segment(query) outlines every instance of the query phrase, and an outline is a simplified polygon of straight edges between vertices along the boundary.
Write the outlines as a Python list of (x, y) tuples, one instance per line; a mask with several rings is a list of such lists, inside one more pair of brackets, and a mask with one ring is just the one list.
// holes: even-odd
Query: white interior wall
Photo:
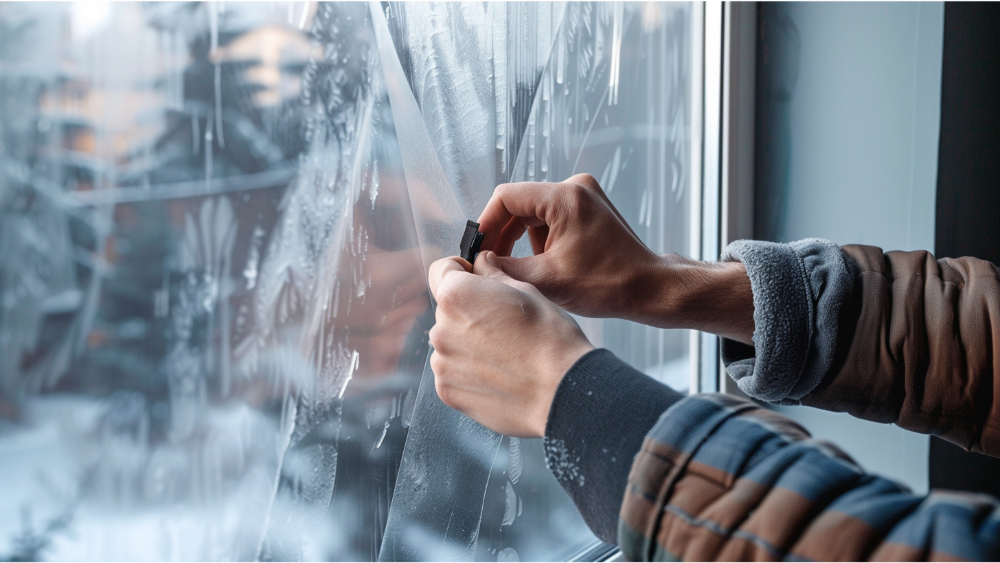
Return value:
[[(780, 5), (798, 29), (801, 40), (799, 74), (789, 107), (791, 151), (786, 221), (781, 230), (784, 241), (810, 237), (825, 237), (839, 244), (860, 243), (901, 250), (933, 249), (939, 127), (944, 6), (940, 3), (847, 3), (793, 3)], [(784, 412), (808, 428), (816, 436), (838, 443), (868, 470), (902, 481), (917, 491), (926, 491), (929, 438), (889, 426), (858, 420), (849, 416), (805, 408), (783, 408)]]

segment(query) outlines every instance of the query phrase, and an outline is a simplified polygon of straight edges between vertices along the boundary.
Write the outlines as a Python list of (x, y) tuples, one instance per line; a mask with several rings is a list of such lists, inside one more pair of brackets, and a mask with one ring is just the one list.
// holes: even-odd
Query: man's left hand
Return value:
[(520, 437), (540, 437), (544, 435), (550, 407), (561, 379), (573, 364), (593, 347), (570, 316), (547, 299), (532, 285), (512, 279), (500, 270), (494, 252), (482, 252), (472, 268), (467, 261), (457, 257), (441, 259), (432, 264), (429, 271), (429, 286), (437, 304), (435, 325), (430, 332), (430, 341), (434, 348), (430, 361), (434, 373), (437, 393), (443, 402), (499, 433)]

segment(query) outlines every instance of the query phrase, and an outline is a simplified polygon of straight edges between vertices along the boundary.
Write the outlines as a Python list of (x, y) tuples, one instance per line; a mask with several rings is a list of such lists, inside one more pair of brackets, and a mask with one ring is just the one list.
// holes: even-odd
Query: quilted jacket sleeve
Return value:
[(681, 400), (666, 411), (647, 436), (631, 470), (620, 515), (619, 540), (623, 552), (629, 560), (996, 560), (1000, 555), (1000, 508), (996, 499), (982, 495), (940, 493), (918, 496), (892, 481), (865, 473), (835, 446), (814, 440), (792, 421), (749, 402), (725, 395), (700, 395)]
[(847, 412), (858, 417), (879, 422), (890, 422), (913, 431), (940, 436), (969, 450), (1000, 457), (1000, 281), (995, 265), (976, 258), (936, 259), (927, 252), (888, 252), (869, 246), (846, 246), (842, 252), (856, 265), (853, 295), (841, 313), (838, 349), (828, 376), (802, 403), (824, 409)]
[(828, 241), (812, 239), (789, 244), (743, 241), (731, 244), (722, 259), (743, 261), (753, 289), (755, 330), (753, 347), (723, 339), (722, 352), (728, 371), (746, 393), (755, 399), (784, 404), (803, 404), (942, 437), (969, 450), (1000, 457), (1000, 276), (994, 264), (973, 258), (938, 259), (926, 252), (887, 252), (871, 246), (837, 247)]

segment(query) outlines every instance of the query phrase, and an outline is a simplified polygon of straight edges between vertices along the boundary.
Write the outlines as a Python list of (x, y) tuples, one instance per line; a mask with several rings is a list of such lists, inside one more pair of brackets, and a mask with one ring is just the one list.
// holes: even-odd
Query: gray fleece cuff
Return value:
[(722, 254), (721, 261), (739, 261), (743, 263), (750, 279), (754, 305), (754, 348), (723, 337), (721, 349), (723, 361), (730, 376), (736, 381), (739, 388), (755, 399), (782, 404), (798, 404), (802, 398), (818, 386), (832, 364), (836, 346), (839, 314), (842, 306), (849, 300), (853, 286), (852, 263), (833, 242), (821, 239), (806, 239), (788, 244), (742, 240), (731, 243)]

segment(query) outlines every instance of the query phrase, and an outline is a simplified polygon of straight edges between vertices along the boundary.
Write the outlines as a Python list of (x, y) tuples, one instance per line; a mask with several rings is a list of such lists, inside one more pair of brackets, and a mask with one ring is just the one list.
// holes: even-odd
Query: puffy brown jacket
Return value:
[[(785, 245), (748, 241), (729, 255), (742, 259), (754, 286), (756, 349), (723, 343), (727, 367), (741, 388), (783, 403), (800, 403), (942, 437), (970, 450), (1000, 457), (998, 382), (1000, 378), (1000, 283), (996, 266), (976, 258), (936, 259), (927, 252), (888, 252), (866, 245), (837, 248), (827, 241), (809, 240)], [(709, 394), (686, 398), (673, 405), (650, 430), (632, 466), (620, 515), (618, 541), (629, 560), (996, 560), (1000, 555), (1000, 501), (990, 496), (943, 491), (915, 494), (896, 482), (867, 473), (834, 445), (811, 439), (805, 430), (781, 415), (732, 396)]]
[(937, 259), (926, 251), (885, 253), (871, 246), (851, 245), (841, 249), (856, 264), (854, 289), (840, 316), (837, 349), (831, 369), (822, 383), (802, 400), (804, 404), (828, 410), (846, 412), (860, 418), (883, 423), (894, 423), (905, 429), (941, 437), (972, 451), (1000, 457), (1000, 274), (994, 264), (971, 257)]

